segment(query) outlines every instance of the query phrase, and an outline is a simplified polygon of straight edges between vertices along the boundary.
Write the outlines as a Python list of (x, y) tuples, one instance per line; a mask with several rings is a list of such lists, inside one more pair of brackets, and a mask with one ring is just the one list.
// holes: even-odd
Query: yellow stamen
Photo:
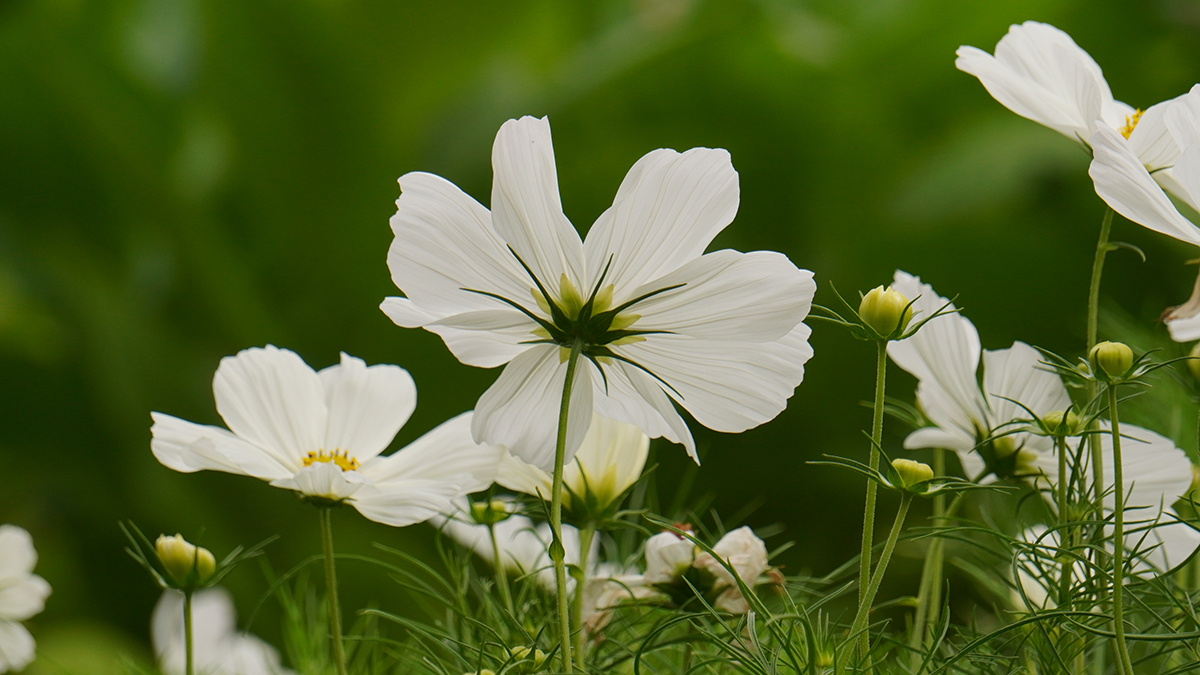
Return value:
[(303, 458), (303, 462), (306, 467), (318, 463), (333, 463), (344, 471), (355, 471), (360, 468), (360, 464), (357, 459), (350, 457), (346, 451), (342, 450), (335, 450), (331, 452), (321, 451), (311, 451)]
[(1122, 135), (1128, 140), (1138, 124), (1143, 113), (1142, 109), (1137, 109), (1130, 115), (1126, 116), (1126, 122), (1119, 130)]

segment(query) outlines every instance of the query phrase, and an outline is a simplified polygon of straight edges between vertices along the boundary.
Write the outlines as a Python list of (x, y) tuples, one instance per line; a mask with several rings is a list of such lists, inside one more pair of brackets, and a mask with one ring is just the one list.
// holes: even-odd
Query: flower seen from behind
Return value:
[(217, 409), (230, 429), (196, 424), (161, 413), (153, 413), (152, 452), (166, 467), (183, 472), (210, 470), (253, 476), (320, 502), (348, 502), (369, 519), (395, 526), (411, 525), (452, 509), (452, 500), (487, 487), (494, 479), (501, 449), (472, 441), (470, 412), (451, 419), (398, 452), (381, 455), (415, 408), (416, 389), (407, 371), (392, 365), (367, 366), (362, 360), (343, 354), (340, 364), (315, 372), (292, 351), (269, 347), (248, 349), (222, 360), (213, 381)]
[(29, 533), (17, 526), (6, 524), (0, 526), (0, 673), (23, 670), (34, 658), (36, 645), (33, 638), (21, 622), (29, 619), (43, 610), (45, 601), (51, 591), (49, 584), (41, 577), (32, 573), (38, 559)]
[(581, 355), (572, 391), (565, 460), (574, 456), (595, 413), (638, 426), (648, 435), (682, 443), (695, 458), (693, 437), (671, 401), (687, 409), (698, 422), (717, 431), (740, 432), (776, 417), (803, 377), (803, 363), (811, 356), (805, 319), (815, 288), (811, 276), (777, 252), (704, 251), (716, 235), (732, 221), (739, 202), (738, 177), (725, 150), (697, 148), (681, 153), (661, 148), (642, 157), (628, 173), (612, 203), (582, 240), (561, 209), (549, 121), (527, 117), (504, 123), (493, 146), (494, 179), (490, 211), (443, 178), (414, 172), (400, 178), (401, 193), (391, 225), (395, 237), (388, 258), (393, 280), (406, 296), (387, 298), (380, 307), (401, 327), (422, 327), (439, 335), (460, 361), (478, 367), (508, 366), (476, 405), (473, 429), (476, 440), (504, 445), (520, 458), (547, 471), (553, 466), (559, 408), (570, 349), (578, 345)]
[[(196, 672), (205, 675), (292, 675), (292, 671), (281, 667), (279, 653), (271, 646), (255, 636), (236, 631), (236, 613), (231, 595), (224, 588), (216, 587), (199, 590), (193, 595), (192, 604), (194, 663)], [(169, 589), (162, 595), (153, 612), (151, 624), (151, 636), (155, 655), (165, 675), (184, 675), (186, 649), (183, 616), (184, 597), (180, 591)]]

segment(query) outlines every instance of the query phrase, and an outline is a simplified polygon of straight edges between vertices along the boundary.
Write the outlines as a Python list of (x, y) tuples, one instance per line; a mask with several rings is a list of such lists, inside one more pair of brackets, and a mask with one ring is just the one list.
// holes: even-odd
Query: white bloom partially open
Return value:
[(0, 526), (0, 673), (21, 670), (34, 660), (36, 644), (29, 632), (20, 622), (29, 619), (43, 610), (45, 601), (51, 591), (49, 584), (39, 576), (32, 573), (37, 561), (37, 555), (28, 532), (17, 526), (6, 524)]
[(768, 554), (764, 543), (749, 527), (743, 526), (727, 533), (711, 548), (716, 557), (705, 551), (698, 553), (693, 564), (697, 568), (707, 570), (716, 578), (713, 590), (725, 589), (714, 602), (715, 608), (736, 614), (746, 613), (750, 607), (733, 576), (718, 559), (727, 561), (744, 584), (752, 588), (758, 583), (759, 578), (769, 569)]
[(645, 584), (672, 584), (684, 575), (694, 562), (697, 548), (691, 541), (671, 531), (663, 531), (652, 536), (646, 541), (644, 554), (646, 567), (644, 575)]
[(485, 488), (493, 482), (502, 449), (475, 443), (470, 433), (471, 413), (465, 413), (446, 422), (403, 449), (385, 457), (381, 455), (416, 407), (416, 390), (407, 371), (392, 365), (368, 366), (361, 360), (342, 353), (341, 363), (316, 373), (292, 351), (269, 346), (244, 350), (236, 356), (223, 358), (213, 381), (217, 409), (231, 430), (196, 424), (161, 413), (152, 413), (152, 452), (166, 467), (183, 472), (213, 470), (252, 476), (309, 497), (350, 503), (367, 518), (394, 526), (406, 526), (451, 510), (453, 499)]
[[(198, 591), (193, 596), (192, 605), (194, 664), (196, 672), (203, 675), (292, 675), (292, 671), (282, 667), (277, 650), (257, 637), (236, 630), (236, 613), (231, 595), (223, 588), (215, 587)], [(186, 648), (183, 617), (184, 598), (182, 593), (168, 588), (159, 600), (152, 615), (151, 634), (154, 651), (160, 666), (166, 675), (183, 675), (185, 671)]]
[(494, 180), (490, 212), (446, 180), (426, 173), (405, 174), (391, 225), (395, 237), (387, 259), (394, 283), (408, 296), (386, 298), (381, 307), (398, 326), (423, 328), (440, 335), (459, 361), (484, 368), (509, 364), (476, 406), (473, 430), (478, 441), (505, 445), (526, 461), (549, 471), (553, 465), (559, 408), (567, 368), (563, 353), (578, 342), (583, 350), (573, 388), (566, 451), (568, 462), (581, 444), (594, 412), (639, 426), (647, 435), (682, 443), (695, 458), (692, 436), (671, 401), (676, 401), (705, 426), (722, 432), (739, 432), (769, 421), (781, 411), (803, 376), (803, 365), (811, 355), (805, 319), (815, 290), (810, 272), (799, 270), (781, 253), (722, 250), (703, 254), (712, 239), (732, 221), (738, 205), (738, 180), (727, 152), (719, 149), (655, 150), (634, 164), (619, 189), (612, 207), (602, 214), (583, 241), (561, 210), (549, 121), (528, 117), (504, 123), (493, 147)]

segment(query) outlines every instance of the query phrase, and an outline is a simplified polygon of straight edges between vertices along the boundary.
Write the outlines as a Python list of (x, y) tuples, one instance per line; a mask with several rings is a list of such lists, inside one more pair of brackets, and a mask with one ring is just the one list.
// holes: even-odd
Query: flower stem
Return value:
[[(859, 606), (869, 605), (867, 587), (870, 574), (871, 553), (873, 548), (873, 537), (877, 487), (874, 481), (868, 479), (865, 503), (859, 571)], [(869, 465), (872, 470), (878, 470), (880, 458), (878, 448), (881, 442), (882, 433), (887, 354), (887, 340), (877, 340), (877, 368), (872, 427), (872, 441), (869, 458)], [(864, 630), (859, 639), (859, 654), (865, 658), (869, 650), (869, 636)]]
[(184, 621), (185, 643), (185, 671), (186, 675), (193, 675), (194, 671), (194, 650), (192, 616), (192, 590), (184, 591)]
[(1134, 675), (1128, 646), (1126, 642), (1123, 615), (1123, 590), (1124, 542), (1123, 521), (1124, 499), (1123, 465), (1121, 451), (1116, 387), (1110, 384), (1107, 388), (1113, 448), (1115, 512), (1114, 517), (1113, 571), (1113, 592), (1112, 596), (1114, 631), (1116, 635), (1116, 648), (1119, 662), (1126, 675)]
[[(1114, 211), (1110, 208), (1106, 208), (1096, 249), (1089, 288), (1087, 322), (1087, 355), (1097, 343), (1099, 292), (1105, 257), (1109, 249), (1109, 238)], [(1103, 487), (1103, 459), (1098, 434), (1089, 434), (1088, 439), (1091, 454), (1097, 515), (1100, 515)], [(1088, 401), (1094, 400), (1098, 393), (1096, 383), (1090, 379), (1087, 384), (1087, 395)]]
[(561, 531), (561, 523), (563, 479), (571, 391), (578, 361), (583, 345), (582, 339), (575, 338), (568, 359), (560, 407), (552, 489), (551, 522), (553, 537), (549, 552), (550, 557), (554, 563), (559, 616), (559, 632), (562, 668), (565, 673), (570, 673), (574, 670), (571, 655), (570, 603), (568, 595), (565, 560), (565, 551)]
[[(929, 639), (933, 627), (936, 623), (940, 612), (944, 551), (944, 540), (939, 536), (934, 536), (931, 540), (924, 560), (910, 644), (913, 654), (913, 671), (919, 666), (923, 658), (923, 650)], [(945, 495), (940, 492), (932, 498), (932, 521), (935, 531), (946, 526)], [(934, 451), (934, 476), (945, 476), (945, 450), (937, 447)]]
[[(851, 627), (851, 634), (867, 635), (867, 627), (870, 608), (883, 578), (896, 544), (912, 499), (911, 493), (904, 492), (892, 527), (887, 539), (879, 561), (872, 576), (866, 593), (858, 608), (854, 621)], [(863, 658), (868, 655), (862, 654)]]
[(596, 528), (590, 523), (580, 529), (579, 533), (580, 537), (579, 542), (580, 547), (579, 558), (580, 574), (577, 582), (573, 607), (573, 616), (576, 629), (575, 658), (580, 671), (585, 670), (585, 662), (586, 636), (583, 624), (583, 602), (586, 584), (588, 580), (587, 575), (590, 551)]
[(502, 600), (506, 608), (510, 614), (514, 613), (514, 607), (507, 578), (507, 573), (503, 558), (496, 535), (494, 523), (489, 523), (488, 527), (493, 553), (493, 569), (496, 579), (496, 583)]
[(319, 509), (327, 593), (329, 608), (331, 635), (334, 659), (338, 675), (346, 675), (347, 671), (342, 636), (340, 608), (338, 597), (338, 587), (335, 568), (331, 517), (332, 507), (324, 506)]

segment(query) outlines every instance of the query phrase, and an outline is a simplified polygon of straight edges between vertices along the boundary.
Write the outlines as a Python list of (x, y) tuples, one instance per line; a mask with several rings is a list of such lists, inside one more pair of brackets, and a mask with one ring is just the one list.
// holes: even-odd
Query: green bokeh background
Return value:
[[(396, 441), (397, 448), (472, 404), (498, 373), (462, 366), (430, 333), (396, 328), (377, 308), (394, 289), (385, 262), (399, 174), (420, 169), (443, 175), (486, 204), (491, 189), (490, 146), (497, 127), (510, 116), (551, 116), (564, 207), (581, 232), (605, 209), (629, 165), (652, 148), (727, 147), (742, 178), (740, 215), (713, 246), (781, 250), (819, 280), (818, 302), (833, 304), (830, 281), (848, 295), (887, 282), (896, 267), (918, 274), (961, 303), (990, 349), (1019, 339), (1073, 356), (1082, 349), (1087, 279), (1103, 207), (1086, 176), (1088, 157), (1066, 139), (1008, 112), (952, 63), (959, 44), (991, 49), (1010, 23), (1036, 18), (1064, 28), (1101, 64), (1117, 98), (1142, 107), (1185, 92), (1200, 78), (1200, 10), (1188, 0), (1131, 3), (914, 0), (615, 0), (600, 2), (414, 2), (170, 0), (5, 0), (0, 6), (0, 520), (29, 528), (41, 555), (38, 571), (55, 587), (46, 611), (32, 623), (44, 647), (40, 673), (85, 657), (87, 673), (106, 666), (85, 653), (145, 650), (147, 618), (158, 593), (123, 551), (117, 520), (130, 517), (152, 534), (181, 532), (218, 553), (280, 533), (269, 560), (279, 570), (318, 550), (316, 511), (252, 479), (213, 473), (182, 475), (161, 467), (149, 452), (150, 410), (218, 424), (209, 385), (220, 357), (266, 342), (293, 349), (318, 369), (335, 362), (340, 351), (409, 368), (421, 392), (417, 411)], [(788, 572), (827, 572), (855, 553), (861, 514), (861, 481), (843, 472), (804, 464), (824, 453), (862, 457), (873, 368), (872, 349), (839, 329), (817, 324), (807, 376), (782, 416), (758, 429), (733, 437), (693, 427), (705, 458), (692, 493), (714, 492), (716, 510), (727, 515), (762, 499), (747, 523), (786, 526), (769, 544), (798, 543), (777, 560)], [(1145, 249), (1148, 263), (1127, 252), (1111, 255), (1103, 291), (1110, 313), (1154, 343), (1166, 333), (1154, 320), (1164, 307), (1185, 300), (1195, 271), (1181, 264), (1196, 251), (1117, 218), (1113, 235)], [(373, 541), (429, 555), (431, 529), (392, 530), (348, 511), (337, 516), (339, 550), (369, 554)], [(380, 573), (344, 564), (345, 607), (362, 607), (375, 597), (387, 609), (402, 610), (403, 598)], [(1147, 406), (1145, 424), (1194, 445), (1194, 406)], [(265, 588), (253, 564), (228, 579), (245, 613)], [(659, 478), (668, 494), (688, 461), (680, 449), (661, 445)], [(890, 393), (911, 399), (913, 380), (896, 372)], [(269, 637), (279, 634), (270, 611), (253, 629)], [(887, 442), (897, 448), (903, 431), (894, 424)]]

